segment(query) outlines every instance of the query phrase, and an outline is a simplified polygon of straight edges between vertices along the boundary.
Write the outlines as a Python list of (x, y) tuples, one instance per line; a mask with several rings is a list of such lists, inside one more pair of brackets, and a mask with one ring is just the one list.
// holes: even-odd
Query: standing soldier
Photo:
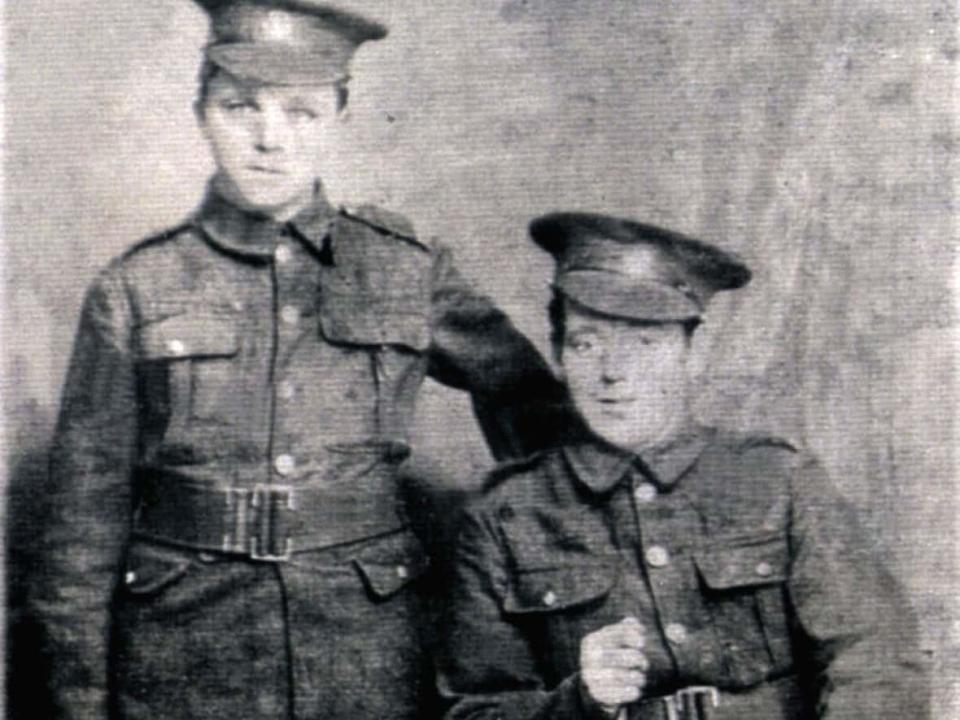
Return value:
[(46, 558), (31, 591), (31, 606), (43, 628), (54, 717), (79, 719), (417, 718), (428, 680), (419, 641), (417, 583), (429, 561), (409, 526), (395, 469), (407, 454), (407, 430), (424, 375), (472, 392), (497, 454), (518, 455), (550, 440), (549, 410), (559, 387), (536, 351), (489, 301), (471, 290), (452, 267), (446, 251), (419, 241), (407, 220), (372, 206), (346, 211), (327, 204), (318, 179), (330, 126), (344, 117), (348, 61), (360, 43), (385, 37), (386, 29), (376, 22), (313, 0), (201, 0), (213, 23), (195, 111), (218, 166), (204, 201), (187, 223), (133, 247), (98, 276), (86, 298), (66, 382), (50, 463), (53, 511), (43, 538)]
[(713, 292), (744, 286), (751, 273), (737, 258), (699, 241), (650, 226), (606, 216), (570, 213), (545, 216), (531, 224), (532, 237), (557, 260), (556, 295), (551, 307), (554, 347), (575, 405), (591, 431), (590, 436), (494, 472), (489, 493), (466, 512), (456, 553), (439, 687), (453, 705), (448, 718), (478, 720), (621, 718), (625, 720), (917, 719), (926, 717), (927, 696), (917, 648), (917, 632), (908, 608), (849, 506), (829, 483), (817, 462), (780, 439), (705, 428), (692, 420), (688, 365), (691, 337)]

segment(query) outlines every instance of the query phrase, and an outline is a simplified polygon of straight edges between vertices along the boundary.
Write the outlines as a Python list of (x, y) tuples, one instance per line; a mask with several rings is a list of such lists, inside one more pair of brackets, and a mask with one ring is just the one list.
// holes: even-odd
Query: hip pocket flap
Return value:
[(123, 584), (127, 593), (136, 596), (147, 596), (156, 594), (180, 580), (187, 572), (191, 563), (188, 559), (174, 559), (136, 553), (132, 553), (128, 558), (123, 579)]
[(571, 566), (526, 570), (521, 568), (510, 578), (503, 604), (503, 610), (508, 613), (520, 614), (552, 612), (589, 604), (606, 597), (614, 586), (618, 577), (618, 569), (614, 564), (592, 561), (587, 564)]
[(373, 541), (359, 553), (354, 562), (366, 586), (375, 597), (382, 599), (388, 598), (424, 574), (430, 566), (429, 558), (415, 534), (408, 528), (398, 533)]
[(785, 582), (788, 576), (789, 557), (786, 536), (782, 534), (732, 538), (728, 540), (721, 538), (712, 538), (713, 545), (708, 548), (701, 548), (694, 553), (694, 560), (699, 573), (707, 587), (716, 590), (729, 590)]

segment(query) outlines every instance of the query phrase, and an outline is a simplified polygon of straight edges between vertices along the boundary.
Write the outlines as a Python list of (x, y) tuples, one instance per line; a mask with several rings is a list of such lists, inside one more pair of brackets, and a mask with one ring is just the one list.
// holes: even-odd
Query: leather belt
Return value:
[(386, 466), (381, 472), (366, 475), (362, 481), (300, 486), (261, 484), (250, 487), (219, 487), (193, 481), (165, 471), (145, 470), (138, 472), (140, 499), (133, 526), (135, 536), (208, 552), (226, 553), (266, 562), (287, 562), (293, 554), (372, 537), (400, 529), (407, 524), (396, 492), (394, 474)]
[(766, 720), (797, 720), (806, 716), (801, 692), (795, 676), (791, 675), (736, 692), (705, 686), (692, 686), (668, 695), (646, 698), (628, 707), (617, 717), (632, 720), (739, 720), (750, 717), (762, 717)]

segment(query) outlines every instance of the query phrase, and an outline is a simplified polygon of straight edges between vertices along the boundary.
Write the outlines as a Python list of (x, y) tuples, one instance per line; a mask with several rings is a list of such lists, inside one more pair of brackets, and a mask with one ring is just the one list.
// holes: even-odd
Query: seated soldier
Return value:
[(688, 370), (692, 337), (712, 294), (746, 285), (752, 274), (738, 258), (697, 240), (651, 226), (606, 216), (562, 213), (534, 220), (530, 234), (557, 262), (555, 296), (550, 309), (555, 353), (576, 406), (590, 430), (586, 437), (494, 471), (485, 496), (466, 509), (454, 562), (447, 633), (440, 661), (440, 689), (451, 705), (448, 718), (661, 718), (681, 720), (767, 718), (916, 718), (926, 716), (927, 696), (911, 612), (849, 506), (829, 482), (817, 461), (776, 437), (738, 434), (697, 424), (691, 414), (692, 387)]

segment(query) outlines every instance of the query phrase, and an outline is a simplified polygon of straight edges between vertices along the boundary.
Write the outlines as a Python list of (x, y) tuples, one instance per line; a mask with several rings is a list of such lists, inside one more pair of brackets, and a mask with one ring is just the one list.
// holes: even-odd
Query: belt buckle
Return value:
[(282, 539), (276, 536), (278, 523), (282, 531), (287, 530), (278, 522), (284, 512), (296, 510), (295, 489), (289, 486), (258, 484), (253, 488), (249, 504), (252, 511), (253, 527), (249, 537), (249, 557), (254, 560), (269, 562), (285, 562), (290, 560), (293, 552), (293, 539), (286, 534)]
[(666, 708), (667, 720), (709, 720), (710, 715), (709, 708), (719, 707), (720, 701), (718, 688), (711, 686), (691, 686), (682, 689), (673, 694), (662, 698)]

